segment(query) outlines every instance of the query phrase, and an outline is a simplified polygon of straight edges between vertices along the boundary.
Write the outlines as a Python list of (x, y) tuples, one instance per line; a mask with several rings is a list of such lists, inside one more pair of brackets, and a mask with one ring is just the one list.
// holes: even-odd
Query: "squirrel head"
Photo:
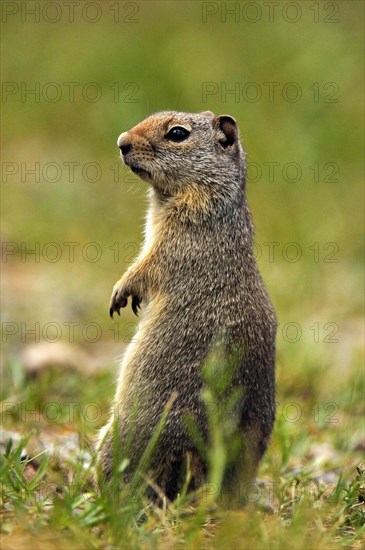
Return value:
[(128, 131), (121, 134), (117, 142), (123, 161), (135, 173), (165, 196), (176, 196), (191, 189), (203, 189), (223, 195), (231, 193), (234, 189), (243, 185), (245, 170), (245, 156), (240, 142), (238, 126), (234, 118), (229, 115), (216, 116), (211, 112), (191, 113), (164, 111), (152, 115)]

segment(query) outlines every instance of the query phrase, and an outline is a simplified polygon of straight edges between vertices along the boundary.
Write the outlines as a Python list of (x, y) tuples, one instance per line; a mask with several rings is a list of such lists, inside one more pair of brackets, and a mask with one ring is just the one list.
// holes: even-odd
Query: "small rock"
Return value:
[(52, 343), (46, 342), (32, 344), (26, 346), (21, 356), (21, 363), (26, 373), (31, 376), (36, 376), (45, 369), (56, 366), (63, 368), (67, 368), (87, 374), (94, 369), (95, 359), (76, 345), (71, 345), (61, 342), (56, 342)]

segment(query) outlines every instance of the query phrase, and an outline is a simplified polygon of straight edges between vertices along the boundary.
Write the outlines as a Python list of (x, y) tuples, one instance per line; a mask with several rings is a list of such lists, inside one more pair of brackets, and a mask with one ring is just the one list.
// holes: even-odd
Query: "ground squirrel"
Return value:
[[(245, 194), (246, 163), (236, 121), (229, 115), (216, 116), (209, 111), (196, 114), (166, 111), (154, 114), (120, 136), (117, 143), (124, 163), (150, 186), (144, 246), (139, 256), (114, 287), (110, 306), (111, 315), (127, 305), (129, 296), (134, 311), (144, 305), (136, 342), (130, 344), (123, 359), (115, 400), (116, 409), (99, 437), (98, 464), (104, 478), (109, 479), (115, 467), (113, 434), (118, 433), (118, 445), (127, 447), (129, 465), (122, 474), (123, 480), (129, 481), (170, 399), (172, 405), (152, 457), (150, 476), (170, 500), (175, 498), (184, 482), (188, 456), (191, 473), (190, 487), (198, 487), (206, 480), (207, 458), (200, 451), (187, 424), (187, 415), (193, 418), (196, 430), (209, 442), (207, 408), (202, 399), (203, 378), (202, 368), (217, 341), (227, 360), (222, 362), (221, 368), (230, 390), (242, 389), (236, 409), (240, 451), (227, 470), (223, 486), (237, 494), (239, 485), (253, 479), (273, 428), (275, 413), (275, 345), (276, 317), (256, 264), (253, 247), (253, 226)], [(236, 358), (230, 372), (224, 370), (232, 354)]]

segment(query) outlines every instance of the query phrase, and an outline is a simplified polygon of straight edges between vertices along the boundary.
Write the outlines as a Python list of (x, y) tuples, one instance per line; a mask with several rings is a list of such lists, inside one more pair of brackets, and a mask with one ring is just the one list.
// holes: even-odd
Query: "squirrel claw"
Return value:
[(109, 312), (110, 317), (113, 319), (114, 312), (117, 312), (119, 317), (120, 315), (120, 309), (124, 307), (126, 307), (128, 300), (127, 295), (123, 294), (119, 294), (118, 291), (113, 294), (111, 301)]
[(133, 296), (132, 301), (132, 309), (135, 315), (138, 316), (138, 308), (140, 308), (141, 300), (142, 302), (141, 298), (137, 296)]
[(112, 305), (109, 310), (109, 314), (112, 320), (113, 318), (113, 316), (116, 311), (119, 317), (120, 315), (120, 309), (116, 308), (115, 309)]

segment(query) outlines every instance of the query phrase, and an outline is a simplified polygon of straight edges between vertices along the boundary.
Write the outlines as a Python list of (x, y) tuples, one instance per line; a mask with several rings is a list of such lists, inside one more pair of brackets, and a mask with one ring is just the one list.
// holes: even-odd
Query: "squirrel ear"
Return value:
[(210, 118), (214, 118), (215, 116), (213, 112), (208, 110), (209, 111), (204, 111), (200, 113), (203, 116)]
[(221, 145), (225, 148), (233, 144), (237, 141), (238, 137), (238, 127), (235, 119), (229, 115), (221, 115), (216, 117), (213, 121), (213, 126), (217, 129), (222, 131), (226, 139), (220, 139), (219, 141)]

